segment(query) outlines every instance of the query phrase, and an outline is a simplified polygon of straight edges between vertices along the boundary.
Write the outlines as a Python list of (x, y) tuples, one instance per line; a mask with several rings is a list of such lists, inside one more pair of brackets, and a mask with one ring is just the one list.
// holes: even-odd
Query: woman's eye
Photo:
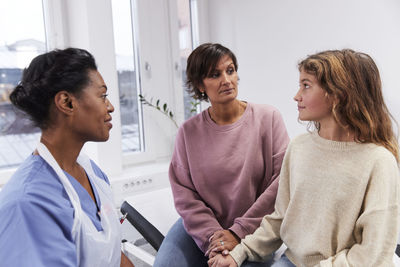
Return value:
[(229, 68), (227, 71), (228, 74), (232, 74), (236, 71), (232, 68)]
[(212, 75), (211, 73), (211, 78), (218, 78), (219, 77), (219, 73), (213, 73)]
[(311, 86), (307, 84), (303, 84), (303, 86), (306, 90), (307, 89)]
[(105, 100), (107, 98), (108, 94), (102, 94), (102, 98)]

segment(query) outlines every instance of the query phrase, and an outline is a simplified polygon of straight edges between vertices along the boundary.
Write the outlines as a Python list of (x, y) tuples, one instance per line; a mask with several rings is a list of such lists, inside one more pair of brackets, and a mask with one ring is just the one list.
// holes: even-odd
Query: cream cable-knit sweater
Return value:
[(308, 133), (298, 137), (291, 142), (286, 153), (282, 167), (277, 198), (275, 206), (275, 212), (264, 217), (259, 228), (251, 235), (246, 236), (230, 253), (239, 266), (247, 258), (251, 261), (261, 261), (281, 246), (283, 240), (287, 247), (286, 256), (297, 266), (358, 266), (362, 267), (393, 266), (392, 260), (397, 242), (399, 219), (399, 168), (393, 155), (384, 147), (371, 144), (361, 144), (353, 142), (339, 142), (323, 139), (316, 133)]

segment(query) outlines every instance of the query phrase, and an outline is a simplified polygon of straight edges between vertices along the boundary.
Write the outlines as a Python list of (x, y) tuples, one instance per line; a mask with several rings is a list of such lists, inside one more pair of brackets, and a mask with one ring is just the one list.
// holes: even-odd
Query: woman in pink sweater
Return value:
[[(171, 229), (165, 239), (157, 255), (154, 266), (192, 267), (199, 266), (207, 266), (207, 259), (225, 250), (231, 251), (244, 236), (252, 233), (259, 225), (263, 216), (273, 211), (278, 185), (278, 180), (282, 161), (289, 139), (284, 123), (280, 114), (274, 107), (249, 103), (237, 99), (238, 87), (237, 61), (235, 55), (227, 48), (219, 44), (206, 43), (196, 48), (188, 58), (187, 73), (187, 88), (195, 99), (209, 101), (212, 105), (201, 113), (185, 122), (179, 130), (177, 136), (169, 173), (176, 208), (181, 217)], [(245, 262), (243, 266), (269, 266), (268, 264)]]

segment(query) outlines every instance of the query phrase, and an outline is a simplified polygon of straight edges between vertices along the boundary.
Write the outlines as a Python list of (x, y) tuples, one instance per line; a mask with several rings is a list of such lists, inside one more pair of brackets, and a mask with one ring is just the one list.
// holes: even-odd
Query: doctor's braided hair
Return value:
[(42, 129), (49, 128), (50, 107), (56, 94), (61, 91), (66, 91), (78, 96), (82, 89), (90, 82), (88, 74), (90, 70), (97, 70), (97, 68), (94, 57), (86, 50), (75, 48), (69, 48), (61, 50), (57, 49), (40, 55), (34, 58), (31, 62), (28, 68), (24, 69), (21, 80), (10, 95), (10, 99), (13, 105), (27, 114), (36, 126)]

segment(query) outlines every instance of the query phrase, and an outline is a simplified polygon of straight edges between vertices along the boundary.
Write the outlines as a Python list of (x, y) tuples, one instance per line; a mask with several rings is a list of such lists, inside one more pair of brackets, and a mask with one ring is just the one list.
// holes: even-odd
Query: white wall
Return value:
[(200, 6), (200, 18), (205, 18), (199, 23), (208, 30), (202, 30), (208, 35), (199, 37), (201, 41), (219, 42), (232, 49), (238, 58), (240, 82), (239, 91), (239, 98), (245, 100), (258, 103), (268, 103), (277, 107), (282, 113), (291, 138), (305, 131), (305, 127), (297, 122), (297, 106), (292, 99), (298, 87), (298, 78), (297, 63), (308, 55), (322, 50), (350, 48), (368, 53), (374, 58), (381, 72), (384, 93), (387, 104), (396, 120), (400, 122), (400, 78), (398, 78), (400, 70), (400, 0), (338, 0), (332, 1), (310, 0), (281, 0), (277, 1), (253, 0), (246, 1), (238, 0), (213, 0)]

